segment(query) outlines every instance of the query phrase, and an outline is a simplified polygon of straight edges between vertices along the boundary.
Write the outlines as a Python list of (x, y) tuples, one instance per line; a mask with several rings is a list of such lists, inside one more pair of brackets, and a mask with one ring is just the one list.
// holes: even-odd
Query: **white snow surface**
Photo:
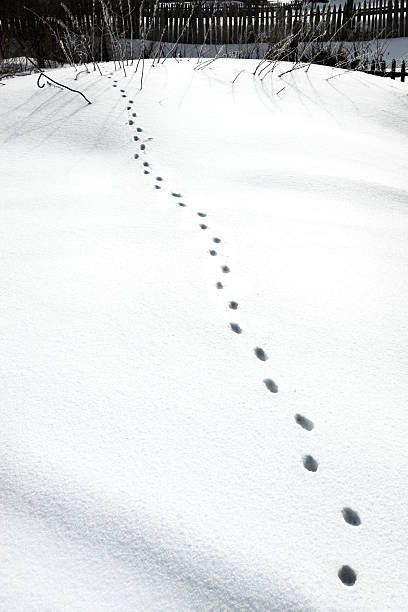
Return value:
[[(126, 77), (107, 63), (99, 73), (75, 77), (71, 68), (49, 72), (54, 77), (85, 92), (93, 102), (88, 106), (79, 95), (52, 87), (36, 88), (36, 75), (9, 80), (0, 92), (1, 252), (1, 504), (2, 526), (0, 608), (6, 612), (114, 611), (403, 611), (407, 603), (408, 545), (407, 300), (408, 296), (407, 137), (408, 85), (386, 79), (318, 67), (277, 76), (290, 67), (284, 63), (262, 81), (252, 75), (255, 60), (219, 60), (198, 71), (196, 61), (168, 60), (157, 67), (146, 62), (143, 86), (130, 65)], [(351, 565), (358, 577), (353, 587), (342, 584), (337, 574), (342, 565)], [(341, 516), (344, 506), (358, 512), (362, 525), (352, 527)], [(315, 428), (309, 432), (295, 422), (296, 413), (312, 420)], [(319, 464), (316, 473), (304, 469), (303, 456), (312, 455)], [(262, 380), (271, 378), (279, 393), (269, 393)], [(255, 358), (256, 346), (266, 351), (266, 362)], [(233, 333), (229, 323), (238, 323), (243, 333)]]
[[(174, 58), (182, 57), (187, 58), (208, 58), (212, 57), (223, 58), (234, 58), (257, 59), (265, 57), (269, 47), (268, 43), (251, 43), (218, 45), (212, 44), (199, 45), (193, 44), (147, 41), (126, 39), (121, 49), (126, 58), (140, 58), (143, 52), (147, 57)], [(351, 57), (355, 55), (368, 61), (383, 59), (386, 63), (387, 67), (391, 68), (392, 60), (396, 59), (398, 71), (403, 60), (408, 61), (408, 38), (403, 36), (398, 38), (378, 39), (365, 41), (347, 42), (315, 42), (312, 46), (308, 43), (299, 43), (299, 49), (313, 55), (319, 46), (334, 50), (340, 47), (349, 50)]]

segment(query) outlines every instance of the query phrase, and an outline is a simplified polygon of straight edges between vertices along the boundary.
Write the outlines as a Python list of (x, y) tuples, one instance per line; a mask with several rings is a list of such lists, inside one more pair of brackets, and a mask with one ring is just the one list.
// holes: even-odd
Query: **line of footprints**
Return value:
[[(133, 100), (128, 99), (127, 109), (129, 113), (128, 125), (135, 128), (136, 133), (133, 137), (133, 141), (139, 144), (139, 151), (134, 153), (134, 159), (142, 161), (142, 166), (144, 174), (151, 174), (150, 164), (145, 160), (143, 162), (143, 157), (146, 153), (146, 142), (152, 139), (142, 137), (142, 128), (136, 126), (137, 113), (132, 111)], [(338, 577), (344, 585), (353, 586), (357, 579), (356, 572), (348, 565), (343, 565), (338, 572)], [(342, 508), (342, 515), (345, 522), (352, 526), (357, 527), (361, 525), (361, 521), (358, 513), (349, 507)], [(311, 455), (305, 455), (302, 460), (304, 468), (310, 472), (317, 472), (319, 465), (317, 460)], [(314, 423), (310, 420), (300, 414), (295, 414), (295, 421), (300, 427), (309, 432), (314, 429)], [(270, 378), (265, 378), (263, 382), (267, 390), (273, 393), (278, 393), (278, 385)], [(254, 353), (257, 359), (264, 362), (268, 360), (268, 356), (262, 348), (256, 346)], [(230, 322), (231, 331), (240, 335), (243, 331), (239, 324), (235, 322)], [(158, 175), (155, 179), (154, 189), (161, 189), (161, 185), (163, 178)], [(236, 311), (239, 305), (236, 301), (230, 301), (228, 305), (230, 309)], [(231, 272), (230, 268), (226, 265), (222, 265), (221, 270), (223, 274), (227, 274)], [(225, 287), (221, 281), (217, 281), (215, 286), (219, 291)], [(208, 225), (204, 222), (200, 222), (199, 226), (201, 230), (208, 230)], [(208, 251), (211, 257), (217, 256), (217, 252), (213, 247)], [(179, 193), (171, 192), (171, 196), (178, 200), (182, 197)], [(212, 242), (216, 244), (222, 243), (220, 237), (213, 237)], [(198, 212), (197, 214), (200, 220), (207, 217), (206, 213)], [(125, 89), (120, 89), (121, 97), (128, 98)], [(177, 201), (178, 206), (183, 207), (187, 206), (183, 201)], [(114, 80), (113, 87), (118, 87), (118, 81)], [(107, 78), (112, 79), (112, 72)]]

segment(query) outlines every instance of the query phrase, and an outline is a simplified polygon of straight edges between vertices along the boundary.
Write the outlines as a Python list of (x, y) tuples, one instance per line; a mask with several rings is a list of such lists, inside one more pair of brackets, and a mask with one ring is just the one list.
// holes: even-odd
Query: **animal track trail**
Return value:
[[(345, 586), (350, 587), (356, 583), (357, 575), (353, 568), (348, 565), (343, 565), (338, 572), (338, 578)], [(343, 519), (347, 524), (353, 527), (358, 527), (362, 524), (358, 512), (349, 507), (343, 507), (341, 511)], [(308, 454), (303, 456), (302, 463), (305, 470), (315, 473), (319, 470), (319, 462), (312, 455)], [(310, 432), (315, 428), (313, 421), (298, 413), (294, 417), (295, 422), (304, 430)], [(262, 381), (269, 392), (274, 394), (278, 393), (278, 386), (272, 378), (266, 378)], [(269, 359), (264, 349), (258, 346), (253, 349), (256, 358), (264, 363)], [(231, 321), (229, 324), (231, 331), (238, 335), (242, 335), (243, 331), (239, 324)], [(232, 300), (228, 302), (228, 308), (234, 311), (238, 309), (238, 302)], [(154, 189), (161, 189), (161, 185), (157, 184), (163, 181), (162, 176), (156, 176)], [(144, 174), (150, 174), (149, 170), (150, 166), (148, 162), (144, 160), (143, 164), (144, 170)], [(130, 126), (134, 125), (133, 119), (137, 118), (137, 113), (132, 111), (131, 115), (132, 119), (127, 120)], [(226, 265), (221, 265), (221, 271), (225, 274), (230, 273), (230, 268)], [(143, 143), (140, 144), (140, 151), (145, 151), (146, 149), (144, 142), (152, 140), (152, 138), (145, 138)], [(217, 281), (215, 287), (219, 290), (225, 289), (222, 281)], [(221, 243), (221, 239), (215, 235), (211, 240), (216, 244)], [(209, 249), (210, 256), (214, 257), (218, 255), (216, 249)], [(171, 192), (171, 196), (175, 198), (182, 198), (181, 193)], [(207, 217), (206, 213), (198, 210), (197, 215), (201, 218)], [(205, 230), (209, 228), (204, 222), (199, 224), (200, 229)], [(140, 135), (133, 135), (134, 142), (140, 142)], [(183, 208), (187, 206), (184, 202), (180, 201), (176, 204)], [(136, 127), (137, 134), (140, 134), (144, 130), (140, 127)], [(139, 154), (135, 153), (134, 158), (139, 160)], [(117, 87), (117, 81), (114, 80), (113, 87)], [(133, 100), (129, 99), (127, 104), (133, 104)], [(120, 89), (121, 94), (125, 94), (125, 89)], [(132, 107), (128, 105), (126, 110), (131, 111)]]
[(338, 576), (342, 583), (347, 586), (353, 586), (357, 580), (357, 576), (355, 571), (348, 565), (343, 565), (340, 569), (338, 573)]
[(306, 430), (309, 431), (313, 430), (314, 426), (314, 423), (310, 420), (303, 416), (299, 414), (295, 414), (295, 419), (296, 423)]
[(353, 510), (349, 507), (346, 507), (342, 509), (342, 514), (345, 521), (349, 524), (353, 526), (360, 526), (361, 524), (361, 520), (357, 512)]
[(242, 332), (242, 330), (240, 326), (236, 323), (230, 323), (231, 330), (237, 334), (241, 334)]
[(254, 350), (255, 355), (259, 360), (264, 361), (264, 362), (268, 360), (268, 357), (263, 349), (259, 347), (256, 347)]
[(313, 456), (309, 455), (305, 455), (303, 458), (303, 464), (306, 470), (310, 471), (311, 472), (317, 472), (318, 468), (318, 463), (316, 459)]
[(278, 387), (277, 385), (272, 379), (268, 378), (263, 381), (267, 389), (272, 393), (278, 393)]

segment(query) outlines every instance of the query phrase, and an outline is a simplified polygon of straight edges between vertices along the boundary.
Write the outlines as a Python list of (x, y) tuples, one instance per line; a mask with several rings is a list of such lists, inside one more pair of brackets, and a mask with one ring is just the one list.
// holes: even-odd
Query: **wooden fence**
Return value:
[[(123, 37), (144, 38), (150, 40), (199, 44), (236, 44), (258, 41), (278, 40), (292, 33), (299, 33), (299, 39), (307, 40), (312, 35), (320, 34), (322, 40), (368, 40), (372, 38), (408, 37), (408, 0), (374, 0), (356, 4), (349, 0), (342, 8), (327, 4), (322, 7), (303, 3), (254, 5), (222, 4), (163, 3), (155, 4), (130, 0), (130, 13), (127, 1), (120, 4), (127, 9), (122, 13), (116, 8), (110, 12), (111, 27)], [(103, 13), (100, 4), (83, 1), (71, 16), (79, 30), (88, 31), (92, 28), (99, 33), (106, 28), (106, 17)], [(43, 28), (44, 24), (34, 13), (27, 12), (19, 17), (0, 16), (0, 33), (17, 31), (21, 34)], [(63, 20), (68, 17), (65, 13), (58, 17)], [(119, 7), (120, 3), (111, 6)]]
[[(408, 36), (408, 0), (375, 0), (353, 5), (352, 1), (341, 7), (327, 5), (322, 8), (308, 4), (275, 4), (259, 6), (239, 6), (235, 4), (225, 4), (221, 5), (163, 4), (155, 10), (153, 6), (144, 7), (140, 24), (136, 23), (136, 30), (147, 33), (150, 40), (178, 41), (194, 44), (221, 44), (249, 42), (267, 40), (277, 40), (292, 33), (299, 33), (304, 40), (321, 32), (322, 41), (333, 37), (337, 40), (368, 40), (372, 38), (387, 38)], [(130, 28), (129, 24), (125, 18), (126, 32), (129, 36)]]

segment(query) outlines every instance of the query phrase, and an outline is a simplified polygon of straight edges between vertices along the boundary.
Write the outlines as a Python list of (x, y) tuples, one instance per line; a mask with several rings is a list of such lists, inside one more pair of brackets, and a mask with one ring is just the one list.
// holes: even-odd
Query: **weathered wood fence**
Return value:
[[(306, 40), (319, 34), (322, 40), (368, 40), (373, 38), (408, 37), (408, 0), (373, 0), (356, 3), (350, 0), (342, 7), (327, 5), (322, 7), (303, 3), (254, 5), (222, 4), (162, 3), (155, 4), (130, 0), (130, 12), (128, 2), (111, 1), (109, 15), (109, 27), (123, 38), (145, 38), (149, 40), (198, 44), (240, 44), (248, 42), (278, 40), (292, 33), (299, 34), (299, 40)], [(100, 3), (84, 0), (69, 16), (79, 31), (106, 32), (107, 20)], [(22, 37), (37, 30), (44, 31), (44, 22), (37, 16), (27, 11), (19, 17), (0, 16), (0, 35), (16, 33)], [(63, 13), (52, 18), (64, 20), (68, 15)]]
[[(278, 39), (293, 33), (299, 33), (304, 40), (320, 31), (323, 41), (333, 37), (338, 40), (366, 40), (377, 37), (384, 38), (408, 36), (408, 0), (376, 0), (355, 4), (351, 1), (342, 7), (326, 5), (322, 8), (308, 4), (274, 4), (259, 6), (240, 6), (236, 4), (210, 5), (178, 4), (163, 4), (155, 11), (153, 6), (144, 7), (139, 31), (149, 32), (149, 38), (153, 40), (161, 39), (172, 42), (179, 40), (186, 43), (226, 44)], [(129, 24), (125, 21), (127, 34), (129, 34)]]

